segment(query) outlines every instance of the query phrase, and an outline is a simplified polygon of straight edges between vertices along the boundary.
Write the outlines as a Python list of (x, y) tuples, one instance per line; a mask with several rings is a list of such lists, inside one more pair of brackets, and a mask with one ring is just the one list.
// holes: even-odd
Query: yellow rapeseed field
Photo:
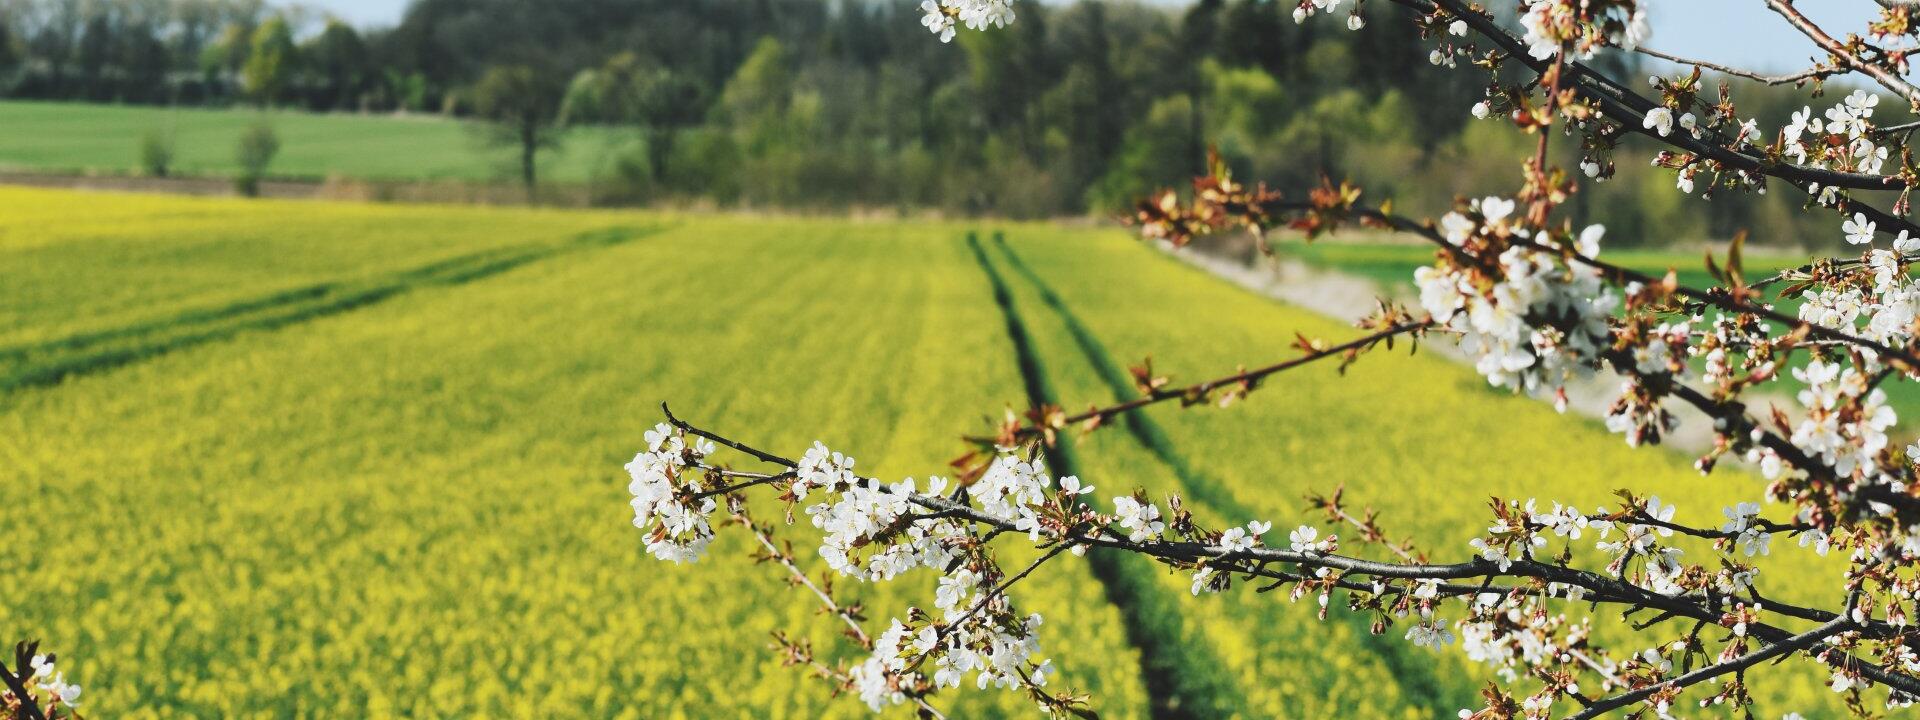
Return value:
[[(177, 199), (5, 189), (0, 196), (0, 522), (10, 547), (0, 568), (0, 638), (37, 637), (62, 653), (94, 717), (856, 717), (867, 713), (764, 651), (776, 628), (836, 647), (835, 630), (773, 570), (747, 559), (747, 538), (723, 530), (709, 557), (690, 567), (652, 561), (631, 525), (622, 469), (666, 400), (682, 415), (770, 448), (795, 452), (819, 438), (882, 477), (940, 474), (963, 434), (1023, 398), (1023, 367), (1065, 404), (1081, 406), (1126, 394), (1113, 374), (1144, 356), (1188, 379), (1289, 355), (1293, 330), (1340, 339), (1352, 330), (1230, 288), (1111, 231), (1008, 225), (1004, 244), (978, 225)], [(1383, 508), (1383, 523), (1444, 555), (1463, 554), (1489, 494), (1601, 504), (1616, 486), (1661, 487), (1696, 520), (1759, 482), (1731, 470), (1700, 480), (1677, 455), (1629, 450), (1594, 424), (1486, 390), (1467, 369), (1424, 355), (1368, 358), (1339, 380), (1328, 367), (1279, 378), (1229, 410), (1159, 409), (1075, 444), (1071, 462), (1103, 499), (1138, 486), (1186, 495), (1205, 520), (1312, 522), (1301, 496), (1344, 484), (1355, 501)], [(1018, 592), (1048, 619), (1041, 633), (1067, 684), (1091, 692), (1105, 717), (1142, 717), (1156, 700), (1204, 717), (1450, 716), (1487, 678), (1458, 655), (1424, 650), (1250, 589), (1195, 600), (1182, 577), (1144, 563), (1057, 562)], [(851, 588), (878, 621), (931, 591), (925, 575), (881, 588)], [(1030, 713), (1013, 694), (960, 692), (940, 702), (958, 718)], [(1768, 668), (1774, 700), (1804, 701), (1819, 689), (1787, 670)], [(1476, 443), (1526, 448), (1527, 464), (1488, 465)], [(1009, 334), (1010, 316), (1031, 342), (1024, 365)], [(1791, 578), (1761, 579), (1791, 599)]]

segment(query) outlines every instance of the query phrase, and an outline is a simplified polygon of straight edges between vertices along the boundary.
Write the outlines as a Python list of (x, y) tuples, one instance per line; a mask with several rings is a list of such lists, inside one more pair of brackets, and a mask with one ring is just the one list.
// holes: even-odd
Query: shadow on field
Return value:
[[(1087, 555), (1088, 564), (1099, 581), (1109, 602), (1119, 609), (1129, 641), (1141, 654), (1139, 674), (1148, 694), (1152, 717), (1169, 720), (1232, 716), (1246, 706), (1240, 691), (1211, 670), (1222, 665), (1207, 638), (1182, 636), (1177, 625), (1168, 619), (1179, 616), (1178, 600), (1156, 581), (1157, 566), (1146, 558), (1094, 548)], [(965, 240), (992, 288), (993, 296), (1003, 315), (1031, 407), (1057, 403), (1009, 288), (973, 232)], [(1045, 450), (1047, 464), (1057, 476), (1078, 475), (1070, 438), (1062, 436), (1057, 444)]]
[(560, 242), (527, 244), (470, 253), (362, 280), (321, 283), (279, 292), (218, 307), (189, 310), (158, 321), (66, 337), (54, 341), (0, 348), (0, 394), (24, 388), (55, 385), (70, 377), (99, 372), (207, 342), (224, 339), (248, 331), (276, 329), (369, 306), (416, 289), (459, 285), (496, 275), (536, 261), (571, 253), (626, 243), (664, 230), (661, 226), (638, 227), (622, 226), (589, 231)]
[[(1171, 438), (1140, 408), (1120, 415), (1130, 436), (1178, 479), (1186, 499), (1204, 505), (1228, 520), (1251, 520), (1260, 517), (1237, 499), (1229, 486), (1217, 478), (1191, 466), (1176, 449)], [(1006, 264), (1027, 283), (1067, 330), (1083, 359), (1110, 390), (1113, 402), (1125, 402), (1139, 397), (1128, 370), (1113, 360), (1106, 347), (1039, 275), (1020, 258), (1000, 232), (993, 233), (993, 243)], [(1358, 637), (1388, 668), (1410, 700), (1437, 713), (1450, 713), (1453, 709), (1470, 705), (1471, 697), (1455, 697), (1458, 693), (1434, 675), (1432, 663), (1396, 637), (1371, 634), (1365, 617), (1349, 616)], [(973, 236), (968, 237), (996, 288), (996, 300), (1004, 286)], [(1179, 599), (1161, 597), (1149, 617), (1183, 612), (1176, 604)], [(1012, 326), (1015, 313), (1010, 298), (1001, 304)], [(1198, 714), (1211, 717), (1231, 709), (1192, 705), (1209, 710)], [(1206, 673), (1217, 664), (1184, 666), (1190, 672)], [(1066, 465), (1056, 465), (1060, 474), (1078, 474), (1076, 470)], [(1037, 373), (1039, 360), (1022, 361), (1023, 374), (1031, 363)], [(1193, 688), (1193, 692), (1219, 692), (1223, 690)], [(1030, 346), (1031, 342), (1016, 342), (1016, 349)], [(1184, 662), (1206, 662), (1205, 658), (1191, 658)], [(1035, 407), (1044, 402), (1033, 398)], [(1055, 398), (1044, 401), (1059, 404)]]

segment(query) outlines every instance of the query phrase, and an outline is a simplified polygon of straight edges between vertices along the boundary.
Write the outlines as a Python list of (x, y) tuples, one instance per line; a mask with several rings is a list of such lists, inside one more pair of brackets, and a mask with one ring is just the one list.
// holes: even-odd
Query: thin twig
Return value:
[(793, 580), (813, 593), (821, 602), (827, 611), (841, 618), (849, 628), (851, 634), (864, 648), (872, 649), (872, 642), (870, 637), (852, 616), (851, 611), (840, 605), (826, 592), (811, 580), (809, 576), (797, 566), (787, 554), (773, 542), (773, 538), (753, 522), (743, 509), (732, 512), (733, 517), (749, 527), (758, 541), (774, 560), (787, 569)]
[(1819, 66), (1788, 75), (1762, 75), (1734, 67), (1711, 62), (1680, 57), (1643, 46), (1634, 47), (1635, 52), (1681, 64), (1702, 68), (1771, 85), (1778, 85), (1799, 83), (1811, 79), (1822, 78), (1842, 73), (1844, 70)]
[(1001, 595), (1014, 584), (1024, 579), (1044, 563), (1070, 548), (1071, 544), (1061, 543), (1056, 545), (1021, 571), (1008, 578), (984, 595), (962, 615), (949, 624), (947, 628), (957, 628), (979, 611)]
[[(1061, 423), (1069, 426), (1097, 419), (1103, 422), (1123, 413), (1168, 400), (1191, 397), (1201, 397), (1218, 389), (1244, 383), (1256, 382), (1266, 377), (1351, 351), (1363, 349), (1399, 335), (1419, 332), (1432, 328), (1433, 324), (1429, 319), (1398, 324), (1353, 340), (1287, 360), (1174, 389), (1159, 389), (1145, 396), (1108, 406), (1096, 408), (1066, 417)], [(1014, 432), (1016, 439), (1030, 439), (1044, 433), (1046, 429), (1038, 426), (1025, 426)]]

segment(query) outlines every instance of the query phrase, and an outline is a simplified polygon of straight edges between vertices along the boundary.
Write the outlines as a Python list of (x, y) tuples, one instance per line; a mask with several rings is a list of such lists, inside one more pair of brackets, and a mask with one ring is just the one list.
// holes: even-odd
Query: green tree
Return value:
[(235, 177), (236, 188), (242, 195), (250, 197), (258, 195), (260, 182), (264, 177), (267, 169), (280, 149), (280, 142), (270, 122), (263, 116), (245, 130), (239, 138), (236, 157), (241, 172)]
[(536, 153), (557, 144), (556, 124), (564, 87), (549, 75), (527, 65), (506, 65), (491, 67), (469, 91), (469, 97), (477, 114), (491, 123), (493, 142), (518, 147), (520, 172), (529, 202), (533, 199), (537, 182)]
[(168, 126), (151, 128), (142, 135), (140, 147), (140, 158), (141, 166), (149, 176), (166, 178), (170, 173), (175, 155), (174, 132), (170, 123)]
[(1131, 129), (1107, 173), (1088, 192), (1088, 202), (1097, 209), (1118, 210), (1157, 188), (1177, 186), (1190, 177), (1186, 169), (1192, 162), (1188, 136), (1194, 105), (1185, 95), (1175, 95), (1155, 103), (1144, 120)]
[(663, 180), (679, 134), (682, 130), (699, 124), (705, 117), (707, 94), (697, 79), (663, 64), (651, 62), (629, 51), (612, 57), (600, 68), (582, 71), (571, 84), (562, 105), (562, 121), (567, 124), (611, 124), (640, 126), (645, 134), (648, 174), (653, 181)]
[(368, 48), (356, 30), (347, 24), (330, 20), (323, 31), (308, 41), (301, 49), (300, 55), (315, 81), (314, 104), (320, 107), (351, 108), (358, 104), (369, 73)]
[(751, 152), (762, 152), (784, 143), (791, 135), (792, 116), (789, 112), (795, 93), (795, 80), (792, 72), (793, 60), (779, 40), (769, 37), (761, 40), (724, 87), (716, 108), (722, 120), (731, 125), (742, 137)]
[(243, 89), (255, 102), (264, 106), (271, 105), (283, 98), (293, 75), (296, 52), (291, 30), (284, 18), (276, 15), (260, 25), (252, 33), (249, 52), (242, 74)]
[(247, 27), (237, 24), (225, 25), (216, 38), (201, 49), (199, 55), (201, 73), (209, 84), (224, 84), (237, 77), (246, 64), (249, 50), (251, 32)]

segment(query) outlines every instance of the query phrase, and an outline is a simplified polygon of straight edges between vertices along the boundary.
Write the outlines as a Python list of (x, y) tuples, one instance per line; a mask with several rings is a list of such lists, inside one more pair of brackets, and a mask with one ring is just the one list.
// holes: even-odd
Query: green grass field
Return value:
[[(10, 100), (0, 102), (0, 126), (9, 130), (0, 140), (0, 168), (49, 172), (139, 173), (141, 138), (155, 130), (171, 132), (175, 140), (175, 171), (189, 175), (229, 176), (236, 173), (235, 148), (240, 133), (262, 117), (261, 111), (250, 109), (217, 110)], [(281, 142), (281, 150), (268, 172), (273, 177), (317, 180), (335, 176), (365, 180), (444, 180), (483, 181), (517, 177), (514, 150), (487, 145), (484, 134), (470, 123), (431, 116), (397, 117), (288, 111), (266, 113)], [(569, 131), (557, 150), (542, 155), (542, 171), (549, 180), (579, 182), (589, 178), (610, 148), (628, 140), (624, 136), (597, 128)]]
[[(826, 647), (835, 633), (775, 572), (744, 557), (749, 541), (723, 530), (710, 558), (681, 568), (651, 560), (630, 521), (622, 469), (667, 400), (680, 415), (788, 453), (820, 438), (880, 476), (940, 474), (968, 433), (1033, 387), (1072, 407), (1131, 393), (1115, 374), (1142, 356), (1187, 380), (1286, 356), (1294, 332), (1345, 339), (1353, 330), (1236, 289), (1109, 230), (178, 199), (0, 189), (0, 283), (25, 300), (6, 308), (0, 408), (0, 521), (15, 549), (0, 570), (0, 637), (38, 636), (65, 655), (96, 717), (318, 716), (857, 717), (867, 713), (764, 653), (770, 630), (797, 630)], [(1615, 487), (1658, 488), (1690, 520), (1717, 519), (1721, 505), (1758, 494), (1760, 481), (1731, 470), (1701, 480), (1675, 454), (1628, 450), (1616, 436), (1530, 400), (1489, 393), (1469, 370), (1429, 355), (1376, 356), (1338, 378), (1329, 366), (1281, 376), (1231, 410), (1155, 408), (1068, 448), (1070, 467), (1110, 497), (1136, 486), (1183, 494), (1206, 521), (1314, 522), (1301, 497), (1339, 487), (1442, 556), (1464, 555), (1488, 494), (1601, 504)], [(1041, 634), (1068, 684), (1093, 692), (1102, 715), (1127, 719), (1172, 706), (1201, 717), (1433, 717), (1467, 704), (1488, 675), (1459, 656), (1420, 649), (1249, 589), (1195, 600), (1183, 575), (1097, 553), (1087, 562), (1058, 562), (1018, 592), (1049, 617)], [(1755, 670), (1764, 716), (1818, 711), (1827, 694), (1795, 665)], [(1761, 580), (1784, 599), (1803, 600), (1819, 567), (1789, 543), (1775, 543), (1781, 575)], [(961, 692), (941, 701), (957, 718), (1031, 713), (1012, 694)], [(878, 619), (931, 592), (930, 577), (860, 591)], [(1482, 448), (1499, 444), (1527, 463), (1490, 460)]]

